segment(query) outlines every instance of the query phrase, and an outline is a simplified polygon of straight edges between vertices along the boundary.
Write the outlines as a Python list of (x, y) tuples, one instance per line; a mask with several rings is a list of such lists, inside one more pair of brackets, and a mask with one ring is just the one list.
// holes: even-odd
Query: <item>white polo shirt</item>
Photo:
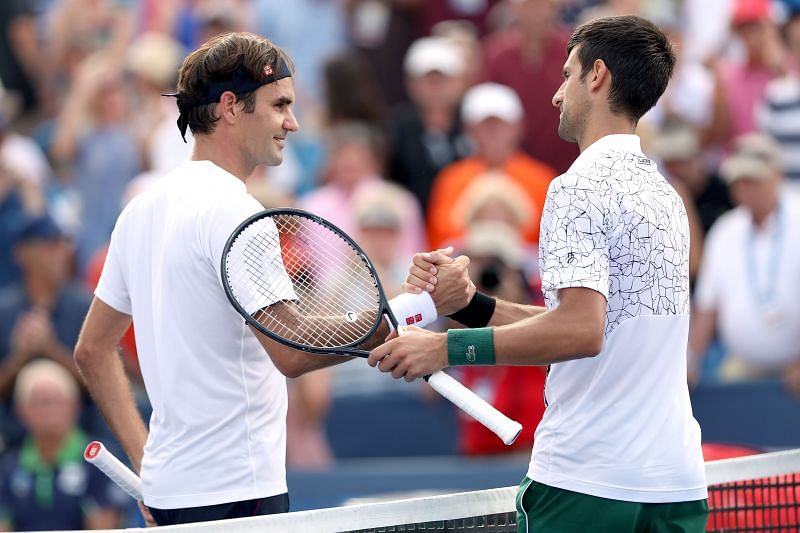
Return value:
[(116, 310), (134, 316), (138, 355), (147, 392), (153, 408), (141, 471), (144, 501), (149, 506), (164, 509), (202, 506), (265, 497), (286, 492), (285, 469), (285, 424), (287, 397), (285, 380), (224, 294), (220, 274), (221, 255), (228, 237), (243, 220), (263, 207), (246, 192), (245, 183), (208, 161), (187, 161), (129, 204), (117, 221), (96, 296)]
[(800, 292), (800, 240), (796, 236), (796, 228), (800, 227), (800, 198), (790, 188), (782, 191), (780, 208), (772, 214), (756, 232), (750, 213), (742, 206), (725, 213), (715, 222), (707, 237), (694, 301), (699, 310), (716, 310), (718, 328), (724, 345), (729, 352), (755, 370), (778, 373), (788, 364), (800, 358), (800, 308), (797, 304), (797, 296)]
[(609, 499), (647, 503), (690, 501), (708, 497), (698, 425), (692, 415), (687, 384), (686, 353), (689, 323), (689, 228), (682, 200), (656, 169), (656, 165), (642, 154), (638, 137), (631, 135), (608, 135), (584, 150), (567, 172), (554, 180), (549, 187), (541, 224), (540, 257), (543, 290), (549, 310), (558, 306), (559, 289), (582, 286), (600, 292), (607, 300), (604, 347), (598, 356), (551, 365), (545, 389), (547, 409), (536, 431), (528, 478), (551, 486)]

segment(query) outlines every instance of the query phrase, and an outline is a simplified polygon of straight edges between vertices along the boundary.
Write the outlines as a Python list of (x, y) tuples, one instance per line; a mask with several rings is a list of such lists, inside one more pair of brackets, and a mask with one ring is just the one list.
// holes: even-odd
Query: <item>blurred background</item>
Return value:
[[(251, 193), (267, 207), (298, 206), (326, 217), (355, 237), (376, 265), (389, 296), (398, 293), (413, 252), (452, 244), (472, 259), (471, 274), (481, 291), (512, 301), (541, 304), (537, 258), (540, 215), (549, 182), (569, 167), (579, 150), (557, 137), (558, 112), (550, 102), (560, 83), (566, 43), (576, 24), (604, 15), (637, 14), (650, 18), (669, 34), (678, 55), (677, 69), (664, 97), (638, 124), (643, 146), (684, 200), (692, 231), (691, 274), (695, 297), (687, 365), (696, 418), (701, 422), (708, 459), (800, 445), (800, 203), (795, 199), (800, 186), (800, 0), (156, 0), (1, 0), (0, 5), (0, 489), (0, 529), (86, 529), (137, 525), (140, 519), (128, 498), (80, 459), (85, 442), (98, 437), (114, 449), (113, 438), (81, 385), (71, 354), (102, 267), (111, 230), (123, 206), (187, 157), (192, 147), (178, 135), (176, 101), (159, 95), (174, 90), (177, 69), (186, 53), (219, 32), (247, 30), (265, 35), (286, 49), (296, 62), (296, 110), (302, 129), (289, 137), (282, 166), (257, 169), (247, 182)], [(544, 368), (468, 368), (457, 377), (526, 428), (512, 448), (462, 416), (423, 384), (397, 383), (358, 360), (289, 381), (288, 461), (293, 510), (338, 505), (348, 499), (390, 492), (471, 489), (517, 484), (525, 472), (536, 423), (542, 417)], [(119, 347), (144, 417), (150, 412), (138, 369), (133, 330)], [(436, 328), (456, 327), (441, 319)]]

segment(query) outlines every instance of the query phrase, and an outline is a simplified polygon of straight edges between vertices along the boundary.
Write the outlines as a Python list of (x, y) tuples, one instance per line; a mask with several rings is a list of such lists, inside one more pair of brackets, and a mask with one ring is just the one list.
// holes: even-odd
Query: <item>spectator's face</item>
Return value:
[(579, 46), (575, 46), (571, 52), (563, 68), (564, 81), (554, 96), (552, 101), (553, 105), (559, 108), (560, 114), (558, 133), (563, 140), (570, 142), (578, 142), (585, 128), (585, 124), (590, 108), (587, 85), (585, 80), (581, 80), (581, 65), (578, 56)]
[(730, 192), (733, 203), (738, 206), (743, 206), (756, 217), (762, 217), (767, 215), (773, 210), (777, 203), (780, 179), (780, 176), (776, 175), (771, 178), (765, 179), (754, 179), (744, 178), (734, 181), (730, 186)]
[[(398, 227), (388, 227), (370, 226), (359, 228), (357, 241), (361, 246), (366, 254), (375, 265), (385, 268), (391, 268), (398, 258), (400, 234)], [(388, 291), (390, 287), (383, 287)]]
[(327, 168), (326, 181), (349, 189), (363, 179), (378, 177), (380, 170), (374, 153), (365, 143), (352, 142), (339, 145), (330, 154)]
[(748, 22), (738, 25), (735, 29), (736, 33), (740, 38), (746, 49), (748, 57), (752, 59), (756, 59), (761, 57), (766, 47), (770, 29), (770, 23), (766, 21), (758, 21), (756, 22)]
[(17, 406), (20, 418), (28, 431), (36, 438), (58, 438), (63, 436), (75, 426), (78, 412), (78, 405), (76, 399), (67, 394), (60, 386), (46, 379), (42, 379), (34, 385), (29, 395), (22, 404)]
[(462, 78), (457, 76), (450, 76), (437, 71), (433, 71), (421, 76), (410, 78), (408, 82), (408, 87), (411, 98), (416, 105), (423, 109), (441, 109), (450, 110), (455, 109), (461, 98), (464, 87)]
[(289, 132), (295, 132), (299, 130), (299, 124), (292, 111), (292, 105), (295, 99), (294, 86), (292, 78), (288, 77), (260, 87), (255, 93), (256, 101), (253, 113), (242, 113), (238, 129), (240, 146), (246, 159), (254, 166), (261, 164), (269, 166), (277, 166), (282, 162), (285, 139)]
[(787, 48), (796, 62), (800, 63), (800, 15), (795, 15), (788, 23), (784, 30), (785, 34)]
[(558, 0), (517, 0), (512, 3), (512, 13), (515, 19), (515, 25), (522, 31), (526, 33), (533, 33), (542, 34), (553, 28), (553, 24), (559, 13)]
[(42, 280), (54, 285), (60, 285), (68, 279), (72, 257), (70, 244), (63, 239), (48, 240), (40, 239), (34, 239), (18, 244), (15, 250), (17, 260), (25, 276)]
[(508, 122), (499, 118), (494, 117), (490, 117), (480, 122), (468, 126), (470, 135), (477, 145), (478, 154), (486, 158), (492, 159), (492, 155), (496, 154), (505, 157), (509, 154), (519, 149), (522, 133), (522, 122)]

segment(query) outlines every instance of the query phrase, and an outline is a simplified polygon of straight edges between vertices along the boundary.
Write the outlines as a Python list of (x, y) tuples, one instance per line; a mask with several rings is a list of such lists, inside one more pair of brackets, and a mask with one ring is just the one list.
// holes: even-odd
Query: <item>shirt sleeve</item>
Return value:
[(563, 288), (583, 287), (592, 289), (600, 293), (607, 299), (609, 294), (609, 270), (608, 231), (602, 193), (597, 188), (597, 182), (567, 173), (553, 181), (547, 195), (542, 221), (544, 237), (541, 242), (542, 289), (548, 294)]
[(232, 289), (237, 300), (247, 312), (251, 314), (260, 309), (279, 301), (298, 299), (284, 265), (277, 228), (271, 219), (265, 218), (252, 224), (242, 232), (232, 245), (228, 263), (223, 270), (222, 257), (227, 241), (239, 225), (250, 216), (262, 210), (261, 205), (249, 196), (238, 203), (223, 207), (215, 212), (216, 220), (211, 223), (208, 238), (208, 254), (220, 280), (229, 273), (234, 279), (240, 279), (242, 283), (232, 283)]
[(119, 218), (112, 234), (101, 275), (95, 290), (95, 296), (119, 312), (132, 315), (132, 307), (125, 275), (123, 258), (124, 252), (124, 240), (122, 236), (124, 232), (124, 215)]

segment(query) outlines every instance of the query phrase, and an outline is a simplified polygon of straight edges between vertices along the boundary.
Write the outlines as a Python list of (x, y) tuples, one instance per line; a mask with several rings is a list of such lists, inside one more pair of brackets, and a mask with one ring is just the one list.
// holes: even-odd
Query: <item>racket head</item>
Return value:
[[(368, 352), (356, 348), (377, 330), (385, 315), (396, 328), (397, 322), (389, 307), (374, 266), (358, 244), (342, 230), (325, 219), (303, 210), (292, 208), (266, 209), (253, 215), (240, 224), (226, 241), (221, 260), (222, 285), (229, 301), (247, 323), (268, 337), (290, 347), (310, 353), (368, 356)], [(282, 306), (291, 306), (293, 318), (287, 321)], [(319, 317), (325, 317), (325, 328), (319, 328)]]

